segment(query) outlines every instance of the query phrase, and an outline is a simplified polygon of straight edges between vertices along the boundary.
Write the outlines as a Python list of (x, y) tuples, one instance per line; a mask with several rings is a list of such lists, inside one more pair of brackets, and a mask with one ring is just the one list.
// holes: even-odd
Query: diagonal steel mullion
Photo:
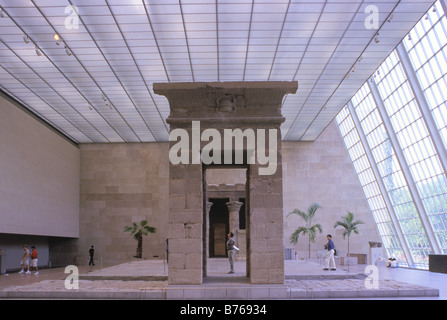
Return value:
[(396, 237), (405, 256), (408, 264), (410, 266), (414, 265), (414, 259), (405, 237), (401, 224), (394, 209), (388, 190), (386, 189), (384, 180), (380, 173), (380, 171), (373, 155), (373, 152), (370, 146), (352, 101), (350, 100), (347, 105), (349, 113), (354, 124), (353, 130), (356, 130), (359, 137), (359, 141), (363, 148), (368, 162), (380, 192), (381, 197), (384, 202), (388, 215), (396, 233)]
[(268, 78), (268, 81), (270, 81), (271, 76), (275, 62), (279, 47), (279, 46), (284, 28), (287, 18), (288, 15), (291, 2), (291, 0), (289, 0), (285, 14), (281, 29), (276, 46), (276, 48), (275, 53), (273, 58), (271, 67)]
[(183, 11), (181, 0), (178, 0), (179, 4), (180, 11), (181, 15), (184, 34), (186, 42), (186, 46), (188, 54), (190, 65), (193, 82), (195, 82), (194, 70), (193, 67), (192, 63), (191, 56), (188, 39), (186, 28)]
[[(118, 135), (123, 141), (127, 141), (111, 124), (94, 106), (94, 104), (90, 103), (90, 100), (85, 97), (85, 96), (74, 84), (65, 74), (60, 68), (56, 66), (56, 65), (46, 54), (42, 49), (41, 51), (47, 58), (55, 67), (59, 71), (84, 98), (98, 113), (107, 123)], [(97, 82), (92, 78), (91, 74), (87, 71), (85, 67), (71, 49), (67, 43), (63, 40), (62, 36), (58, 33), (60, 37), (61, 41), (63, 41), (68, 50), (71, 52), (73, 56), (91, 79), (95, 84), (101, 93), (105, 96), (105, 94)], [(53, 26), (49, 22), (47, 18), (41, 14), (55, 33), (57, 33)], [(28, 35), (15, 21), (11, 18), (20, 30), (26, 35)], [(116, 109), (112, 102), (110, 102), (112, 106)], [(122, 116), (118, 111), (118, 113), (122, 118)], [(36, 9), (40, 11), (36, 6)]]
[(216, 43), (217, 61), (217, 80), (219, 83), (220, 79), (220, 58), (219, 39), (219, 22), (218, 15), (219, 17), (218, 6), (218, 0), (215, 0), (216, 24)]
[[(0, 38), (0, 42), (7, 48), (25, 65), (50, 88), (62, 99), (74, 110), (93, 128), (108, 141), (111, 142), (88, 120), (70, 103), (51, 85), (41, 76), (25, 61), (12, 49), (2, 40)], [(58, 111), (49, 103), (39, 96), (41, 99), (63, 118), (65, 119), (92, 141), (96, 141), (90, 137), (81, 130), (71, 121), (64, 116)], [(37, 94), (26, 85), (25, 85), (30, 91), (37, 95)], [(19, 81), (23, 84), (17, 77), (13, 75), (14, 78)], [(3, 67), (6, 71), (12, 75), (4, 66)]]
[[(103, 119), (110, 127), (112, 129), (113, 129), (122, 140), (125, 141), (125, 140), (114, 127), (109, 122), (94, 106), (90, 101), (74, 84), (60, 69), (47, 55), (32, 39), (22, 27), (20, 27), (18, 23), (12, 18), (10, 14), (8, 14), (4, 8), (0, 6), (1, 9), (7, 13), (9, 18), (15, 24), (18, 29), (20, 29), (23, 34), (29, 37), (31, 42), (43, 53), (49, 62), (53, 64), (53, 65), (64, 77), (82, 97), (86, 100), (88, 104), (94, 108), (94, 109)], [(85, 69), (85, 68), (76, 56), (73, 53), (73, 55), (80, 65)], [(99, 90), (102, 92), (101, 88), (98, 86)], [(67, 47), (68, 49), (68, 44)]]
[(249, 48), (251, 32), (253, 15), (254, 5), (254, 0), (252, 0), (250, 17), (249, 28), (247, 38), (246, 50), (244, 66), (243, 77), (243, 81), (245, 81), (245, 77), (247, 64)]
[[(316, 22), (313, 30), (305, 47), (303, 55), (300, 60), (297, 67), (295, 72), (291, 80), (293, 81), (296, 77), (299, 70), (303, 61), (307, 51), (310, 45), (311, 40), (313, 39), (313, 35), (315, 34), (317, 27), (322, 17), (324, 11), (328, 3), (328, 0), (325, 0), (325, 2), (322, 9)], [(287, 132), (284, 136), (284, 140), (286, 140), (291, 131), (305, 104), (304, 102), (294, 119)], [(282, 109), (284, 105), (287, 100), (288, 95), (286, 95), (282, 102), (281, 109)], [(310, 92), (306, 100), (309, 98)]]
[[(343, 81), (341, 81), (333, 91), (333, 92), (322, 106), (317, 114), (308, 126), (299, 139), (300, 141), (324, 109), (326, 105), (341, 85)], [(365, 48), (361, 53), (359, 57), (349, 69), (346, 74), (344, 78), (345, 79), (354, 66), (355, 66), (366, 50), (370, 46), (374, 39), (374, 37), (372, 37), (365, 47)], [(402, 0), (398, 0), (397, 2), (386, 19), (384, 20), (375, 34), (379, 32), (384, 25), (384, 24), (388, 22), (391, 16), (396, 9)], [(347, 28), (340, 39), (339, 43), (338, 43), (336, 48), (333, 53), (329, 59), (330, 60), (340, 44), (341, 40), (343, 39), (344, 35), (348, 30), (350, 26), (355, 20), (355, 14), (349, 24)], [(315, 88), (325, 70), (326, 70), (327, 64), (326, 65), (318, 79), (315, 83), (310, 92), (303, 105), (305, 105), (311, 94)], [(297, 120), (298, 116), (301, 112), (301, 109), (295, 118), (288, 132), (285, 137), (286, 139), (289, 134)], [(360, 9), (363, 4), (364, 4), (365, 0), (363, 0), (359, 6), (356, 12)], [(323, 132), (324, 130), (320, 131)]]
[[(149, 88), (145, 80), (139, 67), (133, 54), (123, 33), (109, 4), (107, 0), (106, 3), (113, 19), (114, 20), (117, 27), (129, 52), (141, 78), (146, 88), (151, 99), (164, 126), (167, 131), (169, 134), (169, 130), (161, 114), (157, 105)], [(154, 137), (157, 142), (157, 140), (153, 134), (152, 134)]]
[[(326, 69), (330, 61), (334, 55), (340, 45), (341, 41), (343, 40), (346, 33), (351, 25), (355, 20), (356, 14), (354, 14), (351, 20), (340, 38), (336, 47), (329, 58), (328, 61), (315, 82), (312, 88), (303, 104), (303, 107), (312, 95), (312, 93), (316, 87), (318, 83), (322, 78), (322, 76)], [(318, 116), (322, 111), (328, 102), (341, 84), (342, 80), (338, 85), (333, 91), (330, 97), (328, 98), (312, 121), (307, 127), (303, 133), (298, 140), (301, 140), (306, 133), (310, 127), (315, 121)], [(286, 139), (295, 124), (302, 109), (300, 111), (295, 118), (288, 132), (285, 137)], [(364, 0), (358, 5), (356, 12), (359, 10), (364, 3)], [(363, 53), (372, 41), (372, 38), (360, 55), (360, 58)], [(351, 68), (348, 70), (348, 74), (353, 67), (357, 62), (358, 58)], [(323, 8), (321, 15), (324, 11)], [(308, 48), (306, 47), (306, 53)], [(314, 31), (317, 29), (315, 27)], [(304, 54), (303, 57), (304, 59)]]
[[(82, 19), (81, 15), (78, 15), (79, 20), (84, 26), (84, 27), (97, 48), (100, 52), (104, 60), (107, 64), (114, 75), (116, 79), (122, 88), (125, 92), (128, 98), (143, 121), (154, 139), (156, 142), (156, 139), (152, 131), (147, 124), (144, 119), (133, 100), (130, 96), (127, 90), (117, 75), (114, 69), (110, 64), (103, 51), (91, 33), (89, 29)], [(117, 112), (121, 115), (123, 119), (135, 135), (140, 142), (142, 142), (142, 141), (138, 135), (134, 130), (130, 124), (128, 123), (115, 106), (114, 107)], [(73, 6), (72, 1), (68, 0), (69, 4)], [(106, 96), (108, 101), (113, 105), (110, 99), (105, 95)], [(46, 17), (41, 13), (45, 18), (46, 20)]]
[(147, 9), (146, 5), (145, 0), (142, 0), (142, 2), (150, 28), (151, 28), (151, 31), (154, 37), (154, 41), (155, 41), (158, 52), (167, 78), (168, 82), (171, 82), (167, 69), (166, 65), (164, 61), (162, 53), (159, 45), (158, 40), (153, 27), (151, 19), (150, 20), (150, 15)]
[[(53, 30), (54, 32), (58, 34), (61, 40), (76, 59), (78, 62), (82, 67), (86, 73), (91, 79), (99, 89), (103, 96), (107, 98), (107, 100), (113, 108), (120, 116), (138, 140), (141, 142), (141, 140), (136, 133), (132, 127), (118, 110), (111, 100), (108, 97), (106, 93), (102, 90), (100, 86), (87, 69), (81, 62), (74, 53), (66, 42), (64, 41), (62, 36), (60, 35), (40, 9), (34, 2), (34, 0), (31, 0), (35, 7)], [(82, 22), (87, 32), (91, 36), (86, 26), (82, 20), (80, 16), (78, 16), (80, 21)], [(72, 7), (73, 5), (70, 0), (68, 0), (68, 1)], [(120, 134), (120, 137), (124, 140), (122, 141), (126, 141), (126, 139), (124, 139)], [(92, 39), (95, 43), (96, 44), (95, 40), (92, 37)]]

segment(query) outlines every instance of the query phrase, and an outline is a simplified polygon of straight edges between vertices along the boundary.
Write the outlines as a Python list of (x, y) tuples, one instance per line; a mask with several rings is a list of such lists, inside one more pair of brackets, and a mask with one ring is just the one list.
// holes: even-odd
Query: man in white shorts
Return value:
[(27, 245), (25, 245), (23, 246), (24, 250), (23, 256), (20, 262), (21, 266), (21, 271), (18, 273), (22, 273), (21, 274), (25, 272), (24, 269), (25, 265), (27, 269), (26, 274), (31, 274), (31, 272), (29, 270), (29, 251), (27, 247)]

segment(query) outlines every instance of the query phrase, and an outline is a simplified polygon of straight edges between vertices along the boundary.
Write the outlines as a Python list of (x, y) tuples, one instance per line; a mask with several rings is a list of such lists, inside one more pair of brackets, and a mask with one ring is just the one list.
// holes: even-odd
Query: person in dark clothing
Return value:
[(335, 261), (334, 257), (335, 249), (334, 243), (330, 234), (328, 234), (327, 237), (327, 242), (325, 245), (325, 249), (329, 250), (328, 251), (326, 255), (325, 262), (325, 268), (322, 270), (329, 270), (329, 266), (331, 262), (332, 266), (331, 270), (335, 271), (336, 269)]
[(90, 257), (89, 266), (92, 265), (94, 266), (95, 265), (94, 262), (94, 247), (93, 244), (89, 250), (89, 253)]

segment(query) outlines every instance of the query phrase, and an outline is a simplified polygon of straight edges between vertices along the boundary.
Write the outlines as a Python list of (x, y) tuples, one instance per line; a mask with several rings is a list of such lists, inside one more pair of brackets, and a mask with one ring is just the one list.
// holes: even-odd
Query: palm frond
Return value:
[(150, 233), (154, 233), (156, 232), (156, 228), (154, 227), (148, 226), (144, 226), (146, 227), (142, 228), (142, 232), (145, 236), (146, 235)]
[(357, 228), (357, 226), (364, 223), (363, 221), (359, 220), (354, 221), (354, 213), (347, 211), (347, 215), (341, 217), (341, 220), (335, 222), (334, 227), (335, 228), (340, 227), (344, 228), (343, 237), (344, 238), (348, 235), (348, 239), (353, 231), (356, 234), (360, 233), (359, 232)]
[(291, 215), (297, 215), (301, 217), (301, 218), (307, 222), (307, 214), (304, 212), (298, 209), (294, 209), (293, 211), (289, 213), (286, 217), (290, 216)]
[(299, 227), (294, 231), (290, 237), (290, 242), (293, 244), (297, 244), (300, 234), (306, 235), (308, 233), (308, 229), (304, 227)]
[(290, 242), (293, 244), (297, 244), (300, 234), (308, 235), (310, 241), (314, 242), (316, 237), (317, 231), (322, 232), (322, 226), (319, 224), (312, 225), (312, 221), (314, 217), (316, 212), (321, 206), (317, 203), (313, 203), (307, 208), (307, 212), (302, 211), (298, 209), (295, 209), (286, 216), (287, 217), (291, 215), (297, 215), (301, 217), (304, 221), (305, 225), (298, 228), (294, 231), (290, 237)]
[(313, 203), (308, 207), (307, 212), (302, 211), (298, 209), (295, 209), (286, 216), (287, 217), (290, 215), (294, 214), (300, 216), (307, 224), (307, 225), (311, 224), (311, 222), (314, 217), (317, 210), (318, 209), (322, 207), (317, 203)]
[(148, 225), (148, 221), (146, 220), (142, 220), (139, 225), (133, 221), (132, 225), (124, 227), (124, 232), (130, 233), (137, 241), (142, 235), (146, 235), (150, 233), (156, 233), (157, 228)]
[(124, 228), (124, 232), (128, 232), (132, 234), (134, 234), (136, 232), (136, 228), (132, 225), (133, 226), (125, 226)]
[(143, 220), (140, 222), (140, 226), (145, 227), (148, 223), (148, 221), (147, 220)]
[(348, 224), (344, 221), (337, 221), (336, 223), (335, 221), (334, 228), (335, 228), (339, 226), (343, 227), (343, 228), (347, 229), (349, 228)]
[(312, 218), (313, 218), (317, 210), (318, 209), (322, 207), (317, 203), (314, 203), (309, 206), (307, 212), (308, 210), (308, 215)]

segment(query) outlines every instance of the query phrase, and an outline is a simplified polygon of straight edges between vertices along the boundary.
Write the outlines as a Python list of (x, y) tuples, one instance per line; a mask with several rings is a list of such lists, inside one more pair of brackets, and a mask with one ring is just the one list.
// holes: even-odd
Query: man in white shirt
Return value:
[(31, 274), (31, 272), (29, 270), (29, 250), (27, 247), (27, 245), (24, 245), (23, 248), (24, 249), (23, 256), (20, 262), (21, 266), (21, 271), (18, 273), (22, 273), (21, 274), (25, 272), (24, 269), (25, 265), (27, 268), (26, 274)]

